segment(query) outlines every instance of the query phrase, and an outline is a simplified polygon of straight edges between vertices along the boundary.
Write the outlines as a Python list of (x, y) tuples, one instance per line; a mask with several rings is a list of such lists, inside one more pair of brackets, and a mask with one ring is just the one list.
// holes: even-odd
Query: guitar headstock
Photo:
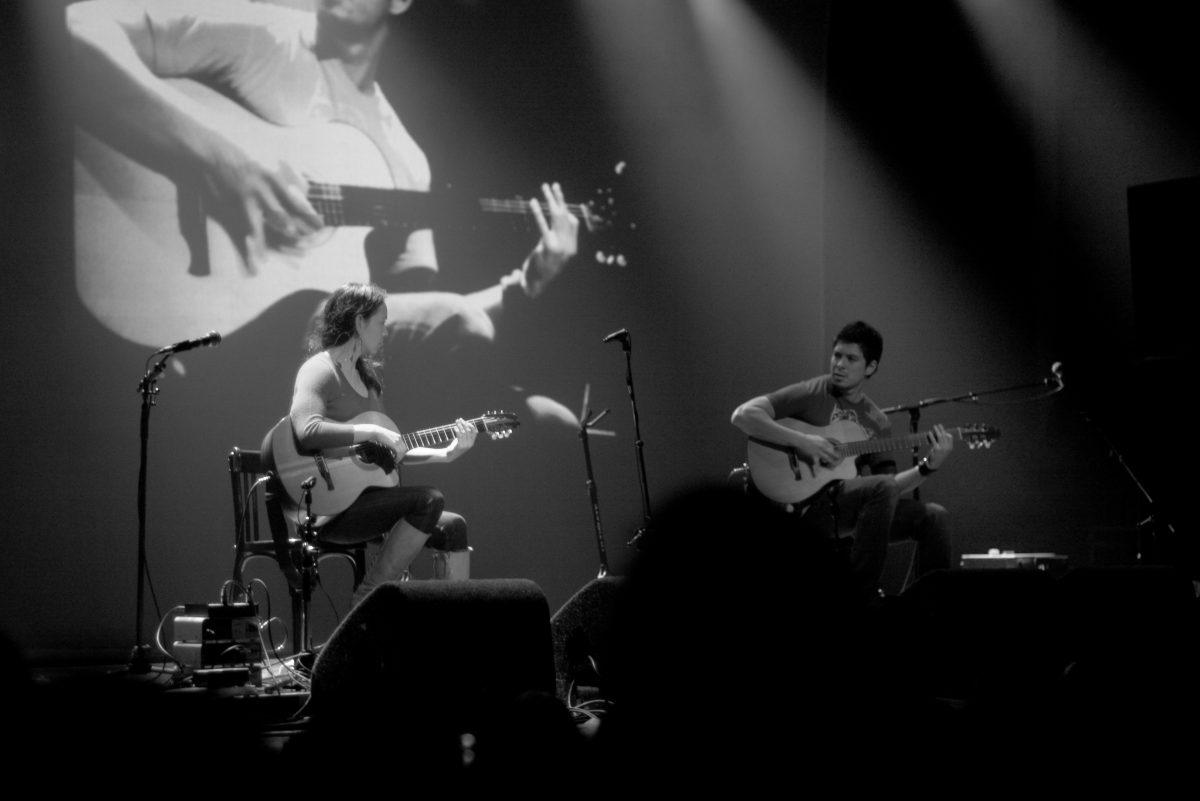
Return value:
[[(597, 188), (593, 198), (578, 205), (578, 215), (586, 231), (591, 235), (602, 234), (616, 234), (635, 231), (636, 227), (634, 222), (622, 219), (613, 186)], [(597, 263), (625, 267), (628, 263), (625, 254), (611, 250), (597, 249), (594, 256)], [(620, 161), (614, 167), (614, 174), (619, 177), (625, 172), (626, 162)]]
[(508, 438), (520, 424), (519, 420), (516, 414), (503, 411), (489, 411), (479, 418), (483, 431), (493, 440), (498, 440)]
[(992, 444), (1000, 435), (999, 429), (985, 424), (971, 424), (956, 428), (959, 436), (969, 449), (990, 448)]

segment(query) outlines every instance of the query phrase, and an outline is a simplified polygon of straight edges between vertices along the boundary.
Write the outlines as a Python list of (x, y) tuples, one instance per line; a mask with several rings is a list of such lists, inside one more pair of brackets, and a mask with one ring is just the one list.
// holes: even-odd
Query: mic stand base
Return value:
[(626, 542), (626, 546), (641, 550), (640, 549), (646, 536), (650, 529), (647, 527), (641, 527), (635, 531), (634, 535)]
[(129, 663), (127, 669), (128, 673), (134, 675), (144, 675), (151, 672), (153, 661), (152, 657), (153, 653), (153, 649), (148, 645), (136, 645), (132, 650)]

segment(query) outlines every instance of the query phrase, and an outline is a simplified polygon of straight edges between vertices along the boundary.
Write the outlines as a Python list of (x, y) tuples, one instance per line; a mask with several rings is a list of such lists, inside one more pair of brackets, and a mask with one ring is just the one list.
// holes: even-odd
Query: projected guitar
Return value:
[[(312, 490), (312, 510), (314, 515), (335, 515), (346, 509), (369, 487), (391, 487), (399, 485), (399, 474), (391, 451), (376, 442), (362, 443), (316, 452), (303, 452), (298, 447), (289, 417), (283, 417), (268, 433), (264, 450), (267, 463), (272, 465), (293, 506), (303, 508), (303, 483), (315, 478)], [(507, 438), (520, 425), (516, 415), (501, 411), (489, 413), (466, 421), (480, 433), (494, 440)], [(454, 425), (449, 424), (401, 434), (406, 447), (437, 447), (449, 444), (456, 436)], [(351, 424), (376, 424), (401, 433), (395, 423), (384, 413), (365, 412), (346, 421)]]
[[(834, 443), (841, 460), (830, 467), (814, 466), (801, 458), (795, 449), (751, 437), (747, 447), (748, 464), (754, 485), (764, 496), (781, 503), (797, 504), (806, 500), (832, 481), (850, 479), (858, 474), (854, 456), (911, 449), (929, 443), (929, 431), (901, 437), (882, 439), (868, 439), (866, 430), (852, 421), (838, 421), (824, 427), (813, 426), (791, 418), (783, 418), (774, 421), (793, 430), (822, 437)], [(988, 447), (1000, 436), (999, 430), (990, 426), (977, 424), (946, 428), (951, 435), (967, 444), (969, 448)]]
[[(154, 168), (82, 130), (76, 129), (75, 196), (76, 284), (82, 303), (113, 332), (140, 345), (157, 346), (201, 330), (218, 330), (227, 335), (248, 323), (279, 300), (302, 290), (330, 291), (347, 282), (370, 280), (364, 242), (372, 228), (473, 228), (490, 220), (537, 229), (528, 201), (518, 199), (477, 199), (396, 189), (383, 153), (370, 137), (353, 126), (338, 122), (283, 128), (263, 120), (215, 90), (190, 79), (170, 79), (170, 83), (211, 111), (232, 140), (266, 142), (309, 181), (309, 200), (328, 226), (292, 247), (269, 247), (265, 258), (251, 266), (229, 234), (218, 210), (203, 207), (198, 176)], [(616, 203), (608, 190), (591, 202), (567, 205), (589, 233), (611, 229)]]

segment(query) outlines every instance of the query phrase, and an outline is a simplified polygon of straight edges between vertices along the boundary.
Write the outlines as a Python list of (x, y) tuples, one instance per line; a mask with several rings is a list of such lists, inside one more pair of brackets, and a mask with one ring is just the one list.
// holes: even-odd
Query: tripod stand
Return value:
[(609, 569), (605, 539), (602, 528), (600, 510), (590, 451), (589, 437), (594, 435), (613, 436), (615, 432), (596, 430), (595, 425), (610, 411), (606, 409), (592, 416), (589, 404), (590, 384), (585, 385), (578, 432), (584, 455), (586, 475), (586, 484), (592, 509), (593, 522), (597, 543), (600, 566), (597, 578), (603, 578), (608, 575)]

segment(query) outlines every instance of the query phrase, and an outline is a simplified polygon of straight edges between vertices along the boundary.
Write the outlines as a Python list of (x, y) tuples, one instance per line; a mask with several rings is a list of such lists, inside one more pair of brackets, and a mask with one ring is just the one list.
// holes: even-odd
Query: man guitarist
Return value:
[[(895, 463), (887, 453), (861, 459), (856, 477), (831, 482), (827, 489), (798, 508), (788, 506), (787, 511), (801, 517), (820, 498), (832, 501), (837, 531), (853, 531), (849, 564), (856, 583), (866, 599), (876, 597), (889, 541), (911, 538), (918, 542), (918, 573), (949, 566), (950, 542), (946, 509), (899, 496), (915, 488), (940, 467), (953, 448), (953, 437), (939, 424), (930, 433), (931, 449), (918, 465), (897, 473)], [(883, 344), (881, 333), (868, 324), (859, 320), (843, 327), (835, 338), (830, 359), (830, 372), (745, 401), (733, 413), (731, 422), (751, 438), (792, 449), (802, 461), (816, 468), (831, 468), (843, 460), (834, 443), (820, 435), (797, 430), (777, 422), (789, 418), (818, 428), (846, 422), (859, 425), (867, 438), (887, 438), (892, 430), (887, 418), (863, 390), (866, 382), (877, 371)], [(754, 488), (752, 468), (750, 492), (762, 498)]]
[[(477, 429), (460, 419), (455, 425), (456, 437), (446, 448), (406, 447), (400, 433), (380, 425), (347, 423), (367, 411), (382, 412), (382, 386), (377, 372), (385, 334), (387, 311), (384, 291), (370, 284), (349, 284), (336, 290), (325, 302), (309, 343), (310, 356), (298, 370), (289, 416), (298, 446), (306, 452), (372, 441), (391, 451), (397, 464), (452, 462), (473, 447)], [(398, 579), (424, 546), (445, 553), (445, 579), (469, 578), (469, 552), (463, 518), (443, 512), (442, 492), (427, 486), (368, 487), (347, 509), (321, 526), (320, 539), (341, 544), (370, 542), (367, 574), (353, 596), (356, 604), (381, 582)]]

